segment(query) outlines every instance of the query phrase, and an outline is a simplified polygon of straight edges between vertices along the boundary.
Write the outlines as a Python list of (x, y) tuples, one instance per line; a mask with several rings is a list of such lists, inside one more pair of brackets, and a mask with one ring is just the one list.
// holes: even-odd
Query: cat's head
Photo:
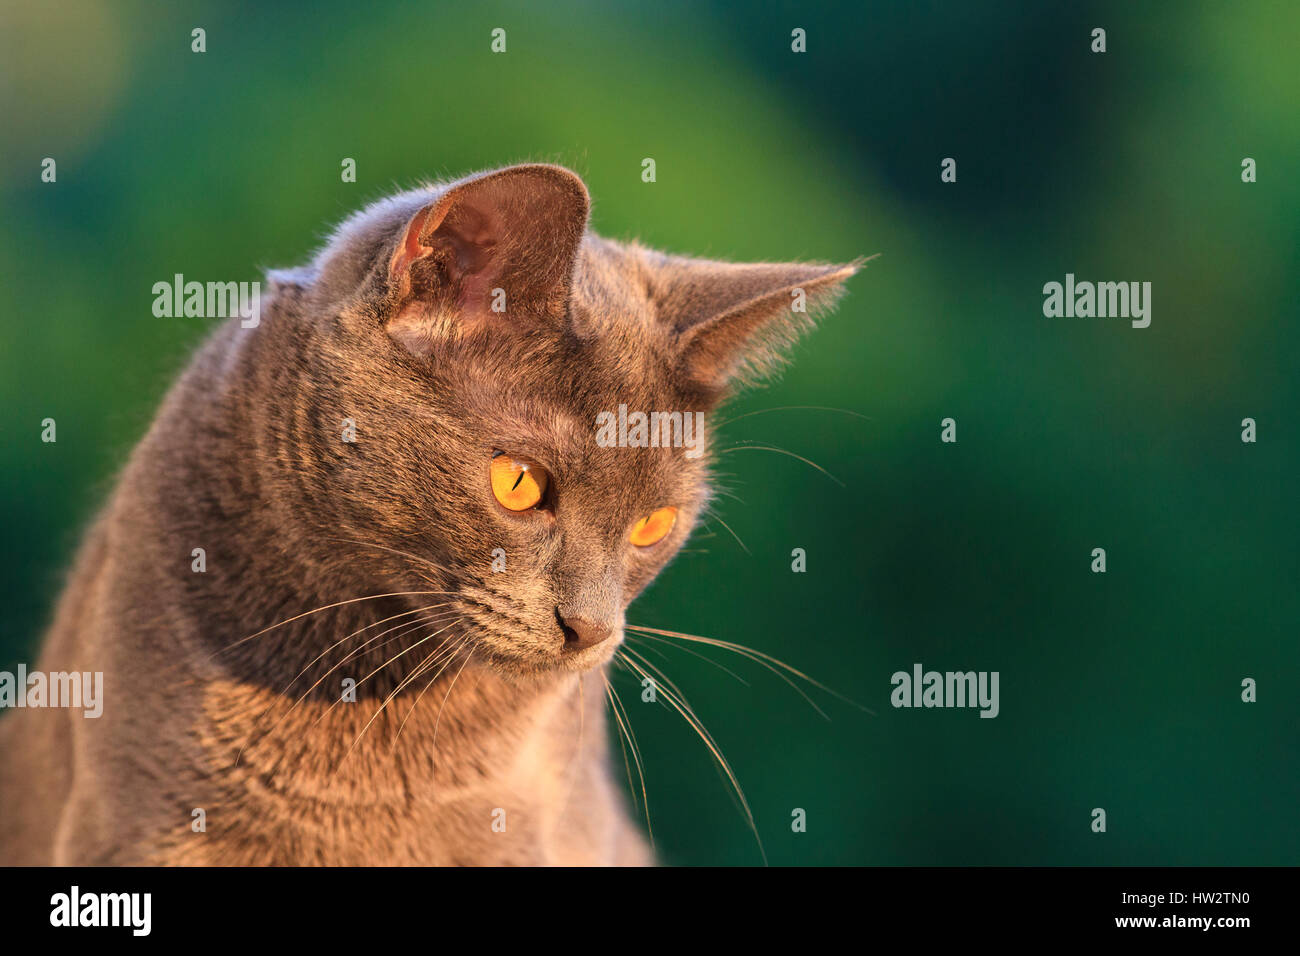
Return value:
[(428, 616), (480, 660), (513, 672), (592, 667), (607, 661), (621, 640), (625, 608), (681, 548), (709, 502), (710, 433), (706, 418), (736, 383), (771, 370), (817, 308), (829, 304), (858, 265), (733, 264), (666, 255), (587, 233), (589, 196), (579, 176), (558, 166), (524, 164), (401, 195), (375, 204), (342, 226), (303, 283), (302, 307), (313, 319), (312, 400), (324, 430), (343, 418), (355, 423), (355, 442), (334, 438), (316, 449), (328, 468), (328, 518), (357, 577), (389, 590), (448, 592), (411, 596), (412, 606), (434, 605)]

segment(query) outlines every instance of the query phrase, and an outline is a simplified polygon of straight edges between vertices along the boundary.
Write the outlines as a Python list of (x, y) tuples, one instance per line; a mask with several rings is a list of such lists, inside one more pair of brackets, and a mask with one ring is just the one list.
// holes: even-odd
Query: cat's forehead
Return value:
[(546, 326), (513, 330), (499, 327), (499, 333), (478, 337), (473, 375), (487, 386), (493, 402), (526, 403), (542, 410), (543, 417), (556, 422), (572, 417), (587, 422), (597, 413), (623, 405), (646, 410), (683, 411), (689, 390), (683, 390), (669, 329), (658, 318), (641, 249), (588, 234), (576, 263), (566, 325), (559, 329)]
[(454, 378), (446, 384), (474, 438), (519, 456), (532, 456), (549, 468), (565, 472), (604, 492), (640, 488), (654, 496), (689, 497), (702, 476), (707, 438), (704, 410), (683, 390), (667, 337), (655, 318), (644, 285), (634, 271), (611, 268), (608, 257), (595, 258), (596, 269), (576, 274), (568, 327), (563, 331), (481, 338), (446, 369)]
[(456, 363), (454, 385), (455, 403), (472, 418), (493, 423), (504, 433), (530, 444), (563, 448), (590, 447), (600, 422), (638, 412), (648, 415), (690, 415), (696, 411), (677, 386), (676, 373), (667, 358), (637, 339), (635, 327), (624, 326), (624, 333), (516, 340), (477, 354), (475, 360)]
[(586, 233), (575, 265), (570, 308), (578, 313), (577, 320), (600, 321), (605, 329), (623, 324), (632, 330), (653, 331), (656, 315), (650, 292), (650, 276), (643, 250), (637, 246), (617, 242)]

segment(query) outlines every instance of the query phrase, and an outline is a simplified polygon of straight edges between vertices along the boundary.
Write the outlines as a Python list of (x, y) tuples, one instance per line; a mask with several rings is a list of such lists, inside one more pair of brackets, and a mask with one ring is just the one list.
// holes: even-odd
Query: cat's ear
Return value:
[(417, 352), (425, 349), (433, 326), (448, 319), (471, 322), (494, 317), (507, 321), (561, 320), (566, 313), (576, 258), (589, 215), (590, 199), (581, 178), (564, 167), (531, 163), (502, 169), (459, 182), (411, 216), (397, 241), (388, 264), (388, 282), (396, 306), (389, 327), (390, 334)]
[(789, 263), (736, 264), (677, 257), (663, 257), (651, 271), (651, 295), (661, 320), (669, 324), (676, 337), (681, 374), (695, 384), (714, 390), (723, 389), (734, 380), (755, 380), (779, 367), (789, 348), (817, 314), (832, 305), (843, 290), (843, 283), (859, 269), (864, 259), (841, 265)]

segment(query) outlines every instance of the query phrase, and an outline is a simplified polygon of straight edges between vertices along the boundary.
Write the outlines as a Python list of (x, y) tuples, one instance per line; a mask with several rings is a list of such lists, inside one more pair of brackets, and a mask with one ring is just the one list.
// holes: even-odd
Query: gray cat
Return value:
[[(307, 268), (273, 274), (258, 328), (232, 320), (218, 329), (171, 391), (82, 546), (36, 669), (103, 673), (106, 702), (98, 720), (72, 709), (22, 709), (0, 720), (0, 864), (645, 864), (653, 859), (607, 767), (606, 671), (623, 638), (624, 610), (681, 547), (709, 499), (708, 426), (687, 449), (674, 430), (715, 408), (737, 382), (769, 371), (815, 309), (829, 304), (858, 265), (732, 264), (669, 256), (588, 233), (589, 195), (578, 176), (560, 167), (524, 164), (387, 198), (348, 220)], [(633, 415), (617, 441), (597, 440), (597, 423), (624, 405)], [(649, 437), (636, 413), (659, 413)]]

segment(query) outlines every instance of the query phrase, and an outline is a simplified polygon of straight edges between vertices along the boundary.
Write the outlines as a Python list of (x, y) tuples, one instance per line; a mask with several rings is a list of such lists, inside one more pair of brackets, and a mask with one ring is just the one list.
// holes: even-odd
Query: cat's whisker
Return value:
[(419, 614), (442, 607), (446, 607), (450, 602), (439, 603), (398, 613), (358, 629), (331, 645), (304, 667), (283, 689), (280, 693), (284, 694), (313, 666), (333, 650), (343, 643), (369, 629), (399, 618)]
[(450, 573), (449, 569), (440, 566), (423, 557), (410, 552), (395, 549), (372, 542), (355, 539), (336, 537), (327, 537), (322, 540), (330, 540), (358, 545), (372, 548), (414, 560), (436, 571), (441, 571)]
[[(431, 754), (436, 761), (436, 749), (437, 737), (442, 713), (459, 678), (468, 666), (476, 648), (471, 646), (469, 653), (450, 683), (435, 720), (431, 744)], [(470, 641), (467, 634), (465, 639), (461, 646)]]
[(644, 636), (672, 637), (681, 640), (687, 640), (721, 648), (731, 651), (757, 663), (773, 673), (794, 689), (820, 716), (829, 721), (829, 716), (799, 687), (790, 680), (779, 668), (784, 669), (829, 693), (856, 706), (861, 706), (775, 658), (745, 646), (715, 639), (658, 630), (628, 624), (626, 628), (640, 633)]
[(361, 602), (393, 597), (414, 596), (426, 596), (435, 594), (452, 595), (456, 592), (438, 591), (405, 591), (363, 596), (333, 603), (309, 610), (264, 628), (212, 653), (204, 660), (210, 660), (264, 634), (283, 626), (321, 612)]
[[(662, 696), (689, 724), (709, 749), (718, 765), (725, 774), (739, 800), (763, 859), (764, 865), (767, 865), (767, 856), (751, 809), (734, 772), (718, 746), (701, 721), (685, 703), (678, 700), (667, 686), (661, 686)], [(623, 661), (630, 666), (644, 679), (653, 679), (639, 664), (624, 655)]]
[(806, 464), (825, 475), (841, 487), (846, 487), (845, 483), (821, 466), (811, 460), (785, 449), (774, 446), (766, 445), (743, 444), (721, 450), (718, 454), (725, 454), (741, 450), (763, 450), (782, 454), (802, 462)]
[[(644, 770), (644, 763), (636, 736), (628, 713), (616, 688), (610, 683), (609, 688), (619, 709), (622, 713), (623, 719), (627, 727), (632, 754), (641, 781), (643, 801), (647, 814), (647, 824), (649, 827), (648, 804), (648, 796), (646, 789)], [(616, 659), (622, 652), (616, 652)]]
[[(647, 824), (647, 829), (652, 846), (655, 844), (648, 802), (648, 797), (643, 766), (636, 740), (630, 725), (630, 718), (623, 709), (621, 699), (609, 679), (602, 674), (605, 680), (606, 694), (621, 732), (626, 738), (636, 765), (642, 796), (641, 804)], [(623, 747), (623, 754), (629, 782), (629, 787), (633, 787), (630, 766), (627, 759), (628, 749)], [(633, 789), (633, 796), (635, 801), (635, 790)], [(616, 652), (615, 659), (620, 657)], [(619, 743), (622, 747), (622, 737)]]
[[(438, 646), (405, 678), (394, 689), (362, 728), (344, 755), (333, 768), (333, 773), (337, 774), (344, 763), (356, 748), (364, 734), (400, 691), (422, 667), (441, 655), (445, 655), (449, 661), (453, 656), (447, 646)], [(361, 681), (357, 685), (387, 667), (399, 658), (426, 641), (432, 639), (458, 622), (454, 621), (444, 627), (423, 637), (410, 647), (395, 655)], [(390, 746), (390, 755), (394, 752)]]
[(714, 428), (719, 430), (729, 424), (751, 417), (774, 412), (796, 410), (813, 410), (834, 412), (852, 416), (870, 422), (871, 418), (850, 410), (836, 407), (809, 405), (792, 405), (788, 406), (771, 407), (748, 412), (734, 417), (715, 425)]
[(423, 696), (454, 659), (454, 655), (468, 643), (471, 637), (467, 634), (454, 644), (446, 660), (431, 677), (416, 697), (407, 713), (401, 722), (395, 735), (390, 753), (394, 751), (405, 725), (415, 710)]
[(294, 706), (301, 703), (324, 680), (341, 667), (364, 653), (369, 646), (387, 634), (394, 633), (393, 637), (378, 646), (375, 650), (381, 650), (411, 631), (427, 625), (435, 625), (452, 612), (441, 612), (443, 613), (396, 625), (374, 635), (352, 650), (330, 668), (300, 696)]
[[(440, 653), (446, 651), (444, 647), (435, 646), (425, 657), (406, 677), (401, 680), (390, 694), (381, 704), (354, 740), (348, 751), (343, 758), (345, 760), (356, 747), (364, 733), (390, 702), (406, 685), (417, 679)], [(394, 747), (390, 746), (390, 756)]]
[(642, 654), (634, 650), (629, 646), (625, 646), (622, 651), (634, 657), (649, 671), (657, 678), (656, 686), (661, 683), (675, 693), (683, 704), (693, 711), (683, 691), (658, 667), (652, 663)]
[[(439, 630), (432, 632), (416, 641), (411, 645), (390, 658), (356, 682), (354, 689), (384, 670), (398, 659), (444, 631), (456, 622), (452, 622)], [(326, 711), (319, 716), (313, 725), (313, 727), (330, 714), (335, 707), (342, 702), (342, 697), (334, 701)]]
[[(381, 648), (398, 639), (406, 632), (430, 624), (436, 624), (442, 615), (436, 615), (431, 619), (425, 619), (404, 622), (389, 628), (369, 638), (334, 665), (316, 680), (261, 737), (263, 738), (273, 733), (320, 684), (339, 668), (362, 652), (370, 645), (385, 635), (395, 631), (400, 632), (379, 647)], [(299, 673), (298, 678), (327, 653), (343, 642), (339, 641), (330, 647)], [(235, 766), (239, 765), (244, 750), (250, 741), (245, 741), (237, 755)], [(255, 726), (260, 723), (275, 705), (274, 701), (259, 717)], [(406, 614), (418, 613), (446, 605), (435, 605), (428, 608), (422, 608)], [(373, 627), (403, 615), (395, 615), (368, 626)], [(364, 628), (349, 635), (344, 640), (355, 636), (369, 628)], [(281, 693), (288, 690), (297, 677)]]
[[(451, 637), (439, 647), (437, 652), (425, 658), (411, 673), (411, 678), (416, 679), (439, 664), (439, 657), (444, 655), (449, 659), (453, 653), (453, 648), (464, 642), (464, 637), (459, 638)], [(451, 624), (461, 623), (459, 618)]]
[[(761, 656), (737, 644), (734, 648), (728, 648), (748, 659), (753, 660), (771, 671), (796, 691), (809, 705), (820, 716), (829, 722), (830, 718), (811, 698), (804, 690), (794, 683), (783, 673), (763, 660)], [(720, 643), (713, 646), (722, 646)]]
[(798, 692), (824, 717), (829, 718), (802, 690), (785, 676), (782, 671), (794, 676), (848, 704), (875, 716), (875, 712), (850, 698), (812, 678), (788, 664), (770, 655), (755, 649), (723, 640), (678, 632), (627, 624), (625, 628), (639, 633), (705, 644), (734, 652), (758, 663), (779, 676)]
[[(643, 678), (651, 680), (656, 693), (660, 687), (665, 687), (674, 693), (679, 701), (694, 715), (694, 711), (684, 693), (659, 668), (652, 664), (642, 655), (625, 645), (618, 652), (624, 659), (624, 664), (631, 665), (633, 656), (641, 665)], [(646, 671), (652, 673), (653, 677), (645, 678)]]
[(614, 706), (613, 698), (610, 692), (608, 677), (602, 673), (602, 678), (605, 683), (605, 694), (611, 708), (615, 712), (616, 723), (619, 730), (618, 740), (624, 761), (628, 787), (634, 802), (634, 809), (639, 809), (635, 788), (635, 784), (632, 777), (630, 762), (628, 758), (624, 732), (621, 721)]
[[(343, 761), (347, 759), (356, 747), (368, 729), (399, 693), (418, 676), (422, 667), (438, 655), (444, 648), (435, 647), (420, 665), (398, 683), (363, 727), (346, 754), (344, 756)], [(439, 631), (421, 640), (426, 640), (443, 631)], [(444, 631), (455, 624), (453, 623), (442, 629)]]
[(753, 556), (743, 541), (733, 529), (711, 508), (706, 508), (706, 515), (710, 518), (719, 522), (735, 539), (747, 555)]
[[(730, 669), (709, 657), (686, 647), (681, 647), (659, 636), (643, 633), (627, 634), (629, 640), (634, 637), (655, 641), (671, 646), (678, 650), (700, 659), (731, 676), (743, 685), (749, 687), (750, 683)], [(667, 660), (667, 656), (658, 650), (654, 649), (660, 656)], [(648, 651), (652, 648), (644, 648)]]
[(747, 503), (743, 499), (733, 491), (720, 485), (715, 485), (713, 491), (714, 498), (727, 498), (743, 506)]
[[(666, 662), (671, 659), (663, 651), (656, 647), (648, 646), (640, 648), (647, 654), (653, 654)], [(631, 642), (633, 638), (643, 638), (647, 640), (657, 639), (649, 635), (625, 633), (624, 638), (627, 646), (631, 646)]]

